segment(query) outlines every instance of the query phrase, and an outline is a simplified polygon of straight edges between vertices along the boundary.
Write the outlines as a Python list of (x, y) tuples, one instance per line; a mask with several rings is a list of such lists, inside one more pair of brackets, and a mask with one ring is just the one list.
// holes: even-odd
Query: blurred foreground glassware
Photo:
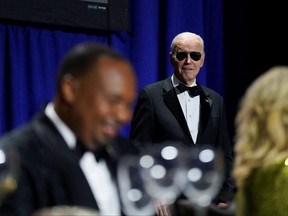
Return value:
[(146, 183), (145, 187), (146, 187), (147, 192), (154, 200), (158, 200), (168, 205), (173, 204), (178, 196), (181, 194), (182, 188), (185, 184), (184, 171), (182, 167), (182, 154), (183, 148), (182, 144), (178, 143), (167, 142), (165, 143), (153, 145), (153, 147), (149, 148), (142, 152), (140, 159), (140, 164), (142, 171), (142, 176)]
[(183, 148), (182, 144), (178, 143), (173, 143), (167, 142), (167, 143), (151, 145), (147, 148), (143, 149), (139, 155), (132, 155), (122, 158), (118, 168), (120, 193), (126, 210), (125, 209), (127, 215), (155, 215), (156, 208), (155, 205), (157, 200), (168, 206), (174, 203), (176, 199), (182, 191), (182, 188), (185, 184), (185, 179), (183, 175), (181, 152)]
[(224, 164), (223, 155), (221, 151), (219, 151), (210, 145), (200, 145), (195, 148), (191, 148), (188, 152), (187, 150), (184, 157), (185, 165), (185, 174), (186, 184), (184, 188), (183, 187), (183, 192), (188, 199), (194, 204), (197, 215), (202, 216), (206, 215), (207, 209), (211, 203), (213, 199), (218, 193), (223, 183), (224, 173)]
[(154, 204), (152, 198), (147, 193), (144, 180), (142, 176), (142, 169), (139, 163), (139, 156), (130, 155), (123, 157), (119, 163), (118, 170), (118, 181), (120, 196), (124, 206), (124, 211), (126, 215), (135, 216), (133, 215), (145, 216), (154, 215), (155, 211)]
[(17, 177), (19, 170), (19, 158), (17, 152), (10, 148), (0, 148), (0, 206), (2, 201), (8, 194), (9, 194), (13, 192), (17, 187)]
[(124, 204), (126, 215), (142, 215), (144, 216), (155, 215), (155, 201), (160, 201), (168, 206), (174, 203), (180, 194), (184, 194), (191, 202), (197, 214), (202, 216), (206, 215), (207, 208), (219, 191), (223, 182), (223, 156), (221, 152), (211, 146), (207, 145), (189, 147), (183, 144), (175, 142), (167, 142), (160, 144), (155, 144), (143, 149), (139, 155), (127, 156), (120, 161), (118, 169), (118, 176), (121, 198)]

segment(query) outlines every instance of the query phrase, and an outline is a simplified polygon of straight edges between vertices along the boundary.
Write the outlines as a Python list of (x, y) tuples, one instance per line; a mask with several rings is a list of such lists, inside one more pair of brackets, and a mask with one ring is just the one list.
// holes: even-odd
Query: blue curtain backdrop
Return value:
[[(0, 21), (0, 135), (26, 122), (39, 110), (42, 105), (52, 98), (54, 93), (56, 72), (59, 62), (63, 56), (71, 47), (80, 42), (87, 41), (94, 41), (110, 45), (125, 55), (133, 63), (138, 76), (138, 89), (149, 83), (165, 78), (171, 74), (172, 70), (169, 61), (170, 44), (174, 36), (181, 32), (190, 31), (201, 35), (205, 42), (206, 61), (198, 77), (200, 83), (214, 89), (224, 96), (224, 80), (223, 37), (222, 0), (169, 0), (165, 1), (149, 0), (131, 0), (131, 32), (116, 32), (106, 35), (100, 35), (88, 33), (56, 30), (45, 28), (19, 25)], [(120, 132), (125, 136), (129, 134), (129, 124)]]

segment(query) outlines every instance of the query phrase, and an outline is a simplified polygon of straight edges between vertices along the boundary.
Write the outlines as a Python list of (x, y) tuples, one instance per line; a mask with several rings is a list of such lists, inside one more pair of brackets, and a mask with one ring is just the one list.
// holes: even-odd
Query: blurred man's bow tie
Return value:
[(199, 86), (195, 86), (189, 87), (182, 83), (179, 83), (178, 87), (177, 85), (178, 90), (182, 93), (183, 92), (188, 91), (191, 97), (193, 97), (197, 96), (201, 94), (201, 90), (200, 90)]
[(78, 159), (82, 159), (81, 158), (84, 154), (84, 153), (89, 151), (93, 153), (94, 154), (97, 161), (101, 160), (99, 159), (103, 159), (107, 160), (109, 157), (109, 153), (108, 153), (106, 148), (101, 146), (100, 148), (94, 151), (92, 151), (88, 150), (85, 146), (81, 141), (77, 140), (77, 142), (75, 148), (76, 149), (73, 149), (74, 154), (75, 154)]

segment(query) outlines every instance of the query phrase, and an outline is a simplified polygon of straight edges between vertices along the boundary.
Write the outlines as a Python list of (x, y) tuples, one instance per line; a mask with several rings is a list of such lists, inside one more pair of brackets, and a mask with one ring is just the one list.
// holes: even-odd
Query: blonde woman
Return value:
[(248, 89), (241, 102), (240, 109), (236, 117), (236, 142), (234, 147), (235, 153), (235, 160), (233, 174), (235, 178), (237, 190), (236, 195), (236, 216), (286, 216), (288, 212), (288, 202), (286, 201), (288, 192), (288, 95), (288, 66), (274, 66), (255, 80)]

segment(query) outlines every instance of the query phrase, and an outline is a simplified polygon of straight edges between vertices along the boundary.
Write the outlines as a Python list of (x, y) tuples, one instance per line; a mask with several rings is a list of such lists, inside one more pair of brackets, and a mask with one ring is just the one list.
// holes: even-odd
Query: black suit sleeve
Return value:
[(154, 121), (152, 101), (150, 100), (148, 90), (147, 92), (145, 88), (140, 91), (136, 106), (134, 110), (134, 111), (131, 123), (130, 138), (133, 142), (135, 145), (142, 143), (149, 143), (152, 141), (152, 137), (154, 129)]

